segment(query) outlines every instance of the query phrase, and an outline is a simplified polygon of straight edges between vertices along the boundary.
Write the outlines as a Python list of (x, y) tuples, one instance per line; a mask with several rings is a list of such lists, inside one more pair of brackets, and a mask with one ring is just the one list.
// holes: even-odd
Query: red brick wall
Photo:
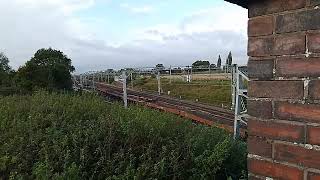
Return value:
[(250, 117), (248, 124), (249, 137), (248, 142), (248, 166), (250, 179), (264, 179), (269, 178), (285, 180), (297, 179), (312, 180), (320, 180), (320, 56), (320, 0), (253, 0), (249, 2), (248, 42), (248, 55), (250, 56), (248, 64), (250, 81), (249, 86), (249, 93), (248, 110)]

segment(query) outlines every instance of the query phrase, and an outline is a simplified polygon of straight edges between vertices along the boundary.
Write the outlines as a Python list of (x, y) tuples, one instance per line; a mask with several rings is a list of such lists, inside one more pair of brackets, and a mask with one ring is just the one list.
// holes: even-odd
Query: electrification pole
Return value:
[(133, 90), (133, 73), (131, 72), (130, 77), (131, 83), (131, 87)]
[(126, 73), (127, 72), (123, 71), (122, 74), (123, 89), (123, 95), (124, 107), (127, 108), (128, 108), (127, 93), (126, 78), (127, 80)]
[(161, 79), (160, 75), (160, 71), (158, 71), (157, 79), (158, 81), (158, 94), (161, 95), (161, 80), (160, 77)]
[(95, 91), (95, 74), (93, 72), (92, 77), (93, 75), (92, 80), (93, 91), (94, 89)]
[(169, 75), (170, 73), (170, 79), (169, 77), (170, 81), (170, 85), (172, 82), (172, 68), (170, 64)]
[(234, 107), (235, 112), (234, 127), (234, 138), (235, 140), (238, 136), (238, 116), (237, 116), (239, 113), (239, 82), (240, 78), (239, 80), (238, 68), (236, 64), (234, 67), (235, 71), (234, 69), (235, 74), (236, 78), (235, 76), (236, 89), (234, 93), (235, 93), (235, 98), (236, 96), (235, 103), (235, 109)]

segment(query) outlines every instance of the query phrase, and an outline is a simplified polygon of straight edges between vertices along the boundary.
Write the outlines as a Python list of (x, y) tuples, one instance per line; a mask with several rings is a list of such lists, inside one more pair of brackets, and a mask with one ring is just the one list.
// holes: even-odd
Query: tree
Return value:
[(227, 66), (231, 66), (232, 64), (232, 62), (233, 60), (231, 51), (230, 51), (227, 58), (226, 63)]
[(10, 73), (8, 72), (12, 69), (11, 68), (9, 65), (9, 60), (3, 52), (0, 52), (0, 70), (1, 72), (5, 72)]
[(192, 66), (194, 68), (209, 68), (210, 64), (210, 62), (208, 61), (197, 61), (193, 63)]
[(161, 71), (165, 69), (164, 65), (162, 64), (157, 64), (156, 66), (156, 70), (159, 71)]
[(9, 60), (4, 53), (0, 52), (0, 86), (10, 86), (11, 84), (11, 80), (14, 73), (10, 66), (9, 65)]
[(219, 55), (217, 63), (217, 68), (221, 69), (221, 62), (222, 64), (221, 56)]
[(34, 90), (38, 88), (42, 88), (50, 90), (55, 90), (64, 89), (68, 90), (72, 88), (72, 78), (71, 74), (75, 69), (71, 64), (71, 59), (70, 59), (60, 51), (51, 48), (47, 49), (42, 49), (38, 50), (32, 58), (23, 67), (19, 68), (17, 75), (18, 82), (19, 86), (25, 90), (30, 91)]
[(211, 69), (215, 69), (217, 67), (216, 64), (211, 64), (210, 67)]

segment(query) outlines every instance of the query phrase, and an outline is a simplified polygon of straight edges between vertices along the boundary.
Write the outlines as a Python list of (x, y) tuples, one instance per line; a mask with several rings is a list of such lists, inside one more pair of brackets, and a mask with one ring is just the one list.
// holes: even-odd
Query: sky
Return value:
[(181, 66), (188, 65), (197, 60), (208, 60), (215, 64), (220, 54), (224, 61), (230, 51), (232, 51), (234, 62), (242, 65), (247, 63), (247, 10), (221, 0), (85, 0), (0, 0), (0, 51), (5, 53), (10, 60), (10, 64), (13, 68), (17, 69), (30, 59), (38, 49), (51, 47), (62, 51), (72, 60), (77, 72), (134, 67), (152, 67), (159, 63), (169, 66)]

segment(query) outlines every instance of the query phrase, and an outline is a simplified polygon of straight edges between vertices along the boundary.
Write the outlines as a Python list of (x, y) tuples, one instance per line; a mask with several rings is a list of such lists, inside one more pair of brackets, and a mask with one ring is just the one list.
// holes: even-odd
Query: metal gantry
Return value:
[(246, 116), (247, 118), (247, 101), (248, 97), (247, 92), (247, 87), (249, 79), (246, 73), (240, 70), (238, 66), (233, 64), (232, 69), (232, 111), (233, 109), (235, 114), (234, 125), (234, 137), (235, 139), (239, 137), (240, 133), (240, 125), (243, 124), (247, 125)]
[[(158, 70), (150, 68), (139, 69), (128, 68), (130, 69), (122, 69), (118, 71), (111, 70), (103, 71), (91, 71), (80, 75), (75, 77), (75, 79), (80, 86), (79, 87), (84, 89), (95, 90), (96, 82), (108, 82), (110, 85), (110, 78), (114, 78), (118, 81), (122, 83), (123, 89), (123, 100), (125, 108), (129, 107), (128, 106), (127, 93), (127, 76), (129, 76), (131, 83), (131, 88), (133, 88), (133, 80), (136, 75), (152, 75), (156, 74), (158, 82), (158, 94), (161, 95), (162, 94), (161, 81), (161, 75), (168, 75), (171, 83), (172, 79), (172, 75), (179, 75), (187, 77), (187, 83), (192, 81), (193, 70), (199, 70), (191, 66), (185, 66), (185, 68), (175, 68), (171, 66), (168, 69)], [(232, 75), (231, 81), (232, 83), (231, 89), (232, 93), (232, 104), (231, 108), (234, 112), (235, 116), (234, 121), (234, 138), (239, 137), (240, 131), (240, 127), (247, 124), (246, 120), (247, 108), (247, 81), (249, 81), (248, 77), (244, 71), (236, 65), (231, 66), (233, 67), (226, 67), (225, 69), (229, 69)], [(216, 69), (209, 67), (209, 73), (216, 71), (219, 73), (223, 72), (220, 68)], [(227, 70), (227, 74), (229, 74)], [(132, 75), (135, 74), (135, 76)]]

